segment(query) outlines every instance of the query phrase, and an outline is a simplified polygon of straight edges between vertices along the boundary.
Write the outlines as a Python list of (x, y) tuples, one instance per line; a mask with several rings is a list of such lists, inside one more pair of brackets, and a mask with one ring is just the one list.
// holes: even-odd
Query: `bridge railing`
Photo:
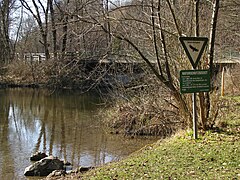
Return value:
[[(140, 58), (133, 54), (132, 51), (126, 51), (126, 50), (115, 52), (117, 53), (112, 52), (108, 53), (104, 53), (101, 50), (92, 52), (93, 51), (86, 51), (82, 50), (84, 51), (71, 51), (65, 52), (64, 56), (62, 56), (59, 52), (59, 58), (64, 58), (64, 60), (68, 60), (69, 61), (74, 60), (93, 61), (98, 61), (102, 63), (108, 63), (112, 62), (121, 63), (144, 63), (144, 61)], [(24, 60), (28, 62), (41, 62), (46, 60), (45, 53), (24, 53)], [(54, 57), (53, 53), (50, 53), (50, 58), (52, 58)], [(155, 61), (150, 59), (152, 58), (150, 56), (149, 58), (152, 63), (155, 63)]]

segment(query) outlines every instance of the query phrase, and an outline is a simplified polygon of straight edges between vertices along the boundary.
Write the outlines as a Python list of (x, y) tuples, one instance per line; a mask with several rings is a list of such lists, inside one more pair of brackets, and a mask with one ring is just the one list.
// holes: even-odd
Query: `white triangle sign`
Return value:
[(182, 44), (185, 51), (194, 69), (196, 69), (197, 66), (200, 60), (206, 46), (208, 39), (209, 38), (203, 37), (181, 37), (179, 38), (181, 43)]

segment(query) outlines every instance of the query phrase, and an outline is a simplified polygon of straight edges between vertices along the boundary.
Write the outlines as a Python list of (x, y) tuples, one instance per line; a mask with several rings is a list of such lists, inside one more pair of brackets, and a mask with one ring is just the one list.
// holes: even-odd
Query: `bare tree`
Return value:
[(53, 4), (53, 0), (49, 0), (49, 4), (50, 12), (51, 19), (52, 35), (52, 39), (54, 59), (55, 61), (57, 58), (57, 34), (56, 23), (55, 16), (56, 18), (55, 14), (55, 10)]
[[(136, 52), (141, 60), (145, 61), (145, 62), (159, 81), (167, 87), (175, 99), (179, 110), (185, 115), (186, 123), (190, 125), (191, 123), (191, 103), (188, 102), (188, 95), (179, 94), (179, 83), (178, 79), (181, 68), (186, 68), (186, 64), (190, 64), (184, 57), (179, 43), (178, 38), (184, 34), (190, 36), (194, 35), (199, 36), (210, 36), (210, 52), (209, 50), (210, 71), (212, 67), (211, 63), (213, 62), (216, 27), (219, 7), (219, 0), (213, 1), (208, 4), (197, 0), (193, 2), (191, 1), (179, 1), (178, 3), (169, 1), (154, 0), (150, 1), (133, 1), (129, 4), (111, 9), (107, 16), (103, 14), (103, 18), (97, 18), (92, 16), (93, 22), (99, 26), (107, 33), (111, 35), (115, 38), (125, 42), (132, 48), (132, 53)], [(205, 130), (208, 126), (207, 122), (210, 109), (210, 100), (204, 101), (204, 97), (210, 97), (207, 92), (205, 96), (200, 93), (201, 125)], [(107, 29), (102, 20), (107, 21), (112, 26), (111, 30)], [(211, 17), (210, 11), (212, 14), (212, 23), (209, 22), (209, 18), (205, 17)], [(201, 28), (201, 25), (205, 23), (208, 27)], [(190, 13), (191, 16), (185, 17), (186, 12)], [(188, 4), (191, 6), (184, 6), (184, 4)], [(203, 11), (206, 6), (207, 10)], [(203, 68), (207, 68), (206, 66), (202, 66)], [(154, 62), (158, 65), (156, 67)], [(212, 8), (212, 11), (208, 10)]]
[(42, 1), (38, 0), (39, 1), (32, 0), (31, 3), (30, 3), (25, 0), (20, 0), (20, 1), (22, 5), (26, 10), (30, 12), (30, 14), (34, 17), (37, 22), (40, 32), (42, 39), (40, 42), (43, 46), (44, 48), (44, 52), (47, 60), (48, 59), (50, 58), (49, 48), (48, 35), (49, 24), (48, 26), (49, 20), (49, 0), (48, 0), (46, 4), (43, 4)]
[(16, 46), (16, 50), (20, 55), (21, 58), (23, 58), (25, 52), (44, 52), (44, 48), (42, 48), (42, 44), (39, 43), (39, 39), (41, 39), (41, 36), (39, 35), (39, 31), (37, 27), (36, 28), (36, 23), (34, 18), (31, 16), (29, 15), (22, 18), (22, 22), (20, 26), (19, 35), (18, 35), (19, 37)]

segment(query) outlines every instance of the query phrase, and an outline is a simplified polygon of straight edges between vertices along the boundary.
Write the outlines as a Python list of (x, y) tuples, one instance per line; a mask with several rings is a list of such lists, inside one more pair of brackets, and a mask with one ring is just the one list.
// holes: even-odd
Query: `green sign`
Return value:
[(210, 85), (210, 74), (209, 70), (183, 70), (181, 71), (180, 72), (180, 89), (181, 93), (187, 93), (204, 92), (209, 92), (211, 88)]

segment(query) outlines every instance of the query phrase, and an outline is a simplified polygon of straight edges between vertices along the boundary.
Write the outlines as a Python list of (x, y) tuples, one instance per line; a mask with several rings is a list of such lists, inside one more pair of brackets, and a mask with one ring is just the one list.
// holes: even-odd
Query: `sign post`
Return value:
[(198, 119), (197, 121), (198, 116), (197, 118), (197, 113), (196, 98), (196, 93), (193, 93), (192, 96), (193, 112), (193, 135), (194, 139), (198, 139), (198, 132), (197, 125)]
[[(194, 139), (198, 139), (197, 126), (197, 117), (196, 96), (196, 92), (205, 92), (210, 91), (210, 77), (209, 72), (201, 72), (196, 70), (198, 64), (200, 60), (206, 46), (208, 39), (209, 38), (203, 37), (180, 37), (179, 39), (189, 59), (193, 69), (192, 71), (190, 70), (186, 72), (182, 71), (180, 73), (180, 85), (181, 93), (192, 93), (193, 119), (193, 135)], [(206, 77), (205, 74), (209, 74)]]

